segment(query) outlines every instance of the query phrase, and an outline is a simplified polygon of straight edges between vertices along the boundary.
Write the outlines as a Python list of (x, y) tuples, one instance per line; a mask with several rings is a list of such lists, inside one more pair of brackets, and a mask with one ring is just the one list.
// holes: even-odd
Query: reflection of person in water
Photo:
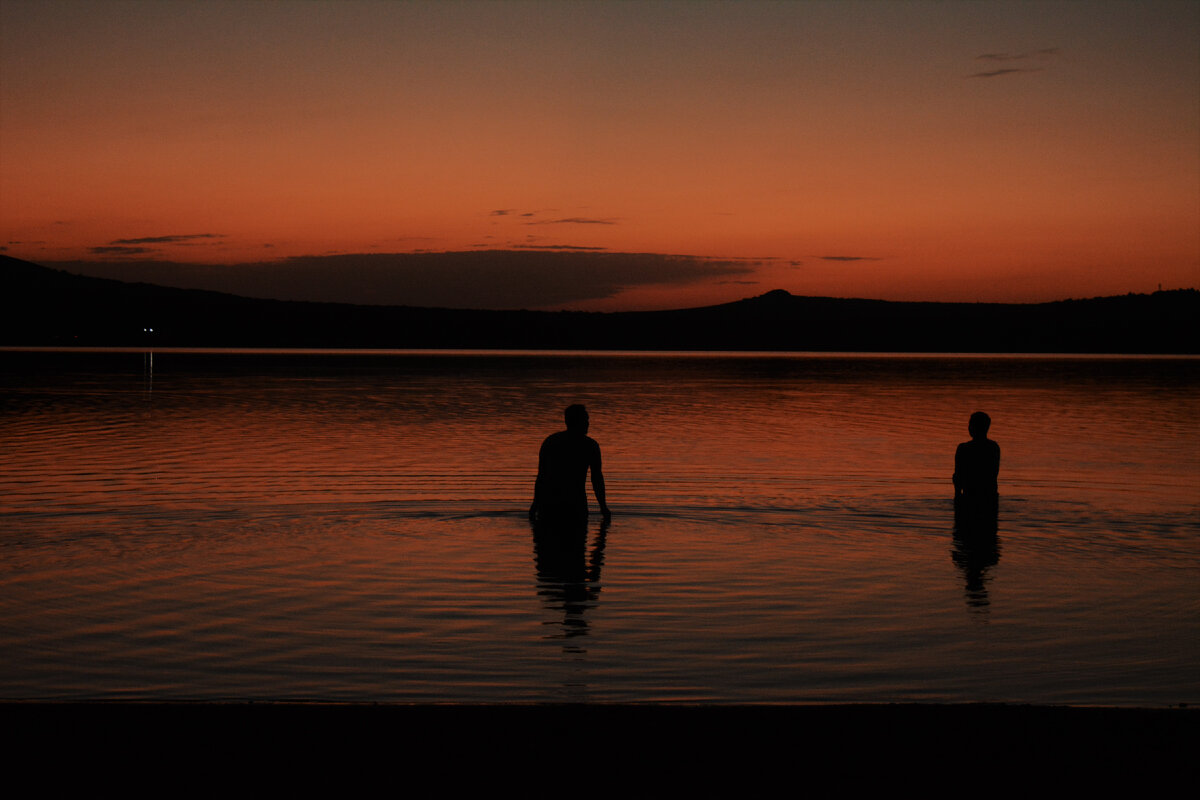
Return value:
[(533, 502), (529, 510), (530, 518), (542, 521), (585, 519), (588, 512), (586, 489), (586, 479), (590, 469), (593, 490), (604, 519), (610, 517), (601, 465), (601, 452), (598, 443), (588, 435), (589, 418), (586, 408), (578, 403), (565, 409), (566, 430), (552, 434), (544, 440), (539, 453), (539, 464)]
[(965, 581), (965, 598), (969, 607), (976, 610), (984, 610), (989, 604), (987, 585), (989, 579), (988, 570), (999, 562), (1000, 554), (1000, 545), (997, 533), (997, 516), (993, 513), (981, 513), (956, 507), (951, 558), (960, 570)]
[(568, 639), (587, 634), (589, 628), (583, 612), (597, 603), (600, 587), (600, 572), (603, 564), (607, 530), (611, 521), (606, 517), (600, 523), (591, 552), (588, 552), (588, 528), (585, 518), (560, 523), (534, 522), (533, 527), (534, 557), (538, 581), (538, 593), (543, 599), (547, 608), (562, 613), (561, 636)]
[(995, 509), (998, 501), (997, 477), (1000, 459), (1000, 449), (997, 443), (987, 438), (991, 418), (985, 412), (975, 412), (969, 419), (968, 429), (972, 439), (957, 446), (955, 457), (955, 471), (953, 477), (956, 505), (969, 506), (980, 510)]

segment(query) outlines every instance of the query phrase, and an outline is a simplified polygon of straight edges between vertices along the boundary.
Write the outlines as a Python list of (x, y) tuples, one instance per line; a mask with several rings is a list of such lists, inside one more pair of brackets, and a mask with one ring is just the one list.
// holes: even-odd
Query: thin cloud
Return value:
[(435, 241), (437, 237), (427, 236), (415, 236), (410, 235), (406, 236), (400, 236), (386, 239), (385, 241), (405, 242), (416, 241)]
[(514, 248), (522, 249), (563, 250), (588, 251), (604, 251), (610, 249), (606, 247), (594, 246), (562, 245), (545, 245), (523, 244), (513, 244)]
[(89, 252), (96, 255), (137, 255), (158, 252), (157, 248), (153, 248), (129, 246), (99, 246), (89, 248)]
[[(978, 56), (974, 60), (1003, 63), (1029, 61), (1031, 60), (1045, 62), (1056, 58), (1060, 53), (1060, 48), (1044, 48), (1032, 51), (1011, 53), (1006, 52), (986, 53)], [(1007, 67), (977, 72), (965, 77), (972, 78), (992, 78), (1007, 75), (1038, 72), (1043, 71), (1043, 67), (1031, 67)]]
[(598, 218), (573, 217), (557, 219), (534, 221), (523, 223), (527, 225), (567, 224), (587, 224), (614, 225), (618, 224), (616, 218), (608, 218), (604, 219)]
[(837, 255), (828, 255), (826, 256), (820, 256), (821, 259), (829, 261), (842, 262), (873, 261), (878, 261), (883, 259), (876, 257), (855, 256)]
[(1039, 72), (1044, 70), (1040, 68), (1004, 68), (996, 70), (976, 73), (966, 76), (969, 78), (990, 78), (1010, 74)]
[[(149, 259), (42, 262), (45, 266), (88, 275), (186, 288), (214, 290), (252, 297), (365, 304), (460, 308), (550, 308), (611, 297), (631, 288), (654, 285), (688, 285), (705, 280), (748, 278), (755, 270), (754, 262), (683, 255), (513, 248), (506, 250), (478, 250), (401, 253), (353, 253), (291, 257), (280, 260), (225, 265), (184, 263)], [(120, 255), (134, 255), (131, 250), (147, 248), (124, 248)]]
[(516, 211), (513, 209), (498, 209), (490, 212), (488, 216), (506, 216), (511, 214)]
[(1045, 48), (1033, 51), (1018, 53), (993, 53), (983, 54), (976, 57), (977, 60), (998, 61), (1002, 62), (1022, 60), (1033, 58), (1041, 59), (1045, 59), (1057, 56), (1060, 52), (1060, 48)]
[(221, 234), (205, 233), (201, 234), (179, 235), (167, 235), (113, 240), (108, 244), (113, 245), (167, 244), (172, 243), (188, 243), (196, 240), (226, 238)]

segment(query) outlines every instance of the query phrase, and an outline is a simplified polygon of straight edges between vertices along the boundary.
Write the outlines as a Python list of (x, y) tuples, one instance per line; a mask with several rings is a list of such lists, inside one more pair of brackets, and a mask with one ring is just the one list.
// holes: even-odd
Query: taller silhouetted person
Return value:
[(566, 430), (555, 433), (545, 439), (540, 449), (538, 473), (535, 485), (534, 498), (529, 511), (530, 518), (540, 522), (559, 522), (568, 523), (585, 519), (588, 513), (586, 479), (590, 469), (593, 490), (601, 512), (606, 519), (611, 516), (606, 500), (605, 486), (601, 463), (601, 450), (597, 442), (587, 435), (589, 427), (589, 415), (584, 405), (574, 404), (565, 409)]
[(955, 457), (955, 471), (953, 477), (956, 503), (981, 509), (994, 508), (998, 500), (997, 478), (1000, 460), (1000, 449), (997, 443), (987, 438), (991, 420), (985, 412), (975, 412), (969, 419), (968, 430), (972, 440), (958, 445)]

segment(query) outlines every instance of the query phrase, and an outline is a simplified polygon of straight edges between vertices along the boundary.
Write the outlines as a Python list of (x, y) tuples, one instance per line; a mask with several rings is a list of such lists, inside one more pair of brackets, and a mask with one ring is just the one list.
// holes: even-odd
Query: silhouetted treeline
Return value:
[(865, 351), (886, 352), (1200, 353), (1200, 291), (1193, 289), (1035, 304), (899, 302), (793, 296), (782, 290), (722, 305), (670, 311), (612, 313), (463, 310), (276, 301), (78, 276), (0, 255), (0, 344), (7, 345), (282, 347)]

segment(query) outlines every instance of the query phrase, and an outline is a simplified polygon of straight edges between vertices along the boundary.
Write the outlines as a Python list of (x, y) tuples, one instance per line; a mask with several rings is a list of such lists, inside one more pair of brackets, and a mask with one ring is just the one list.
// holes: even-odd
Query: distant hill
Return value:
[(1200, 347), (1200, 291), (1192, 289), (1034, 304), (899, 302), (795, 296), (780, 290), (726, 304), (681, 310), (642, 312), (582, 312), (490, 311), (273, 301), (75, 275), (0, 255), (0, 345), (284, 347), (854, 351), (925, 352), (1199, 353)]

